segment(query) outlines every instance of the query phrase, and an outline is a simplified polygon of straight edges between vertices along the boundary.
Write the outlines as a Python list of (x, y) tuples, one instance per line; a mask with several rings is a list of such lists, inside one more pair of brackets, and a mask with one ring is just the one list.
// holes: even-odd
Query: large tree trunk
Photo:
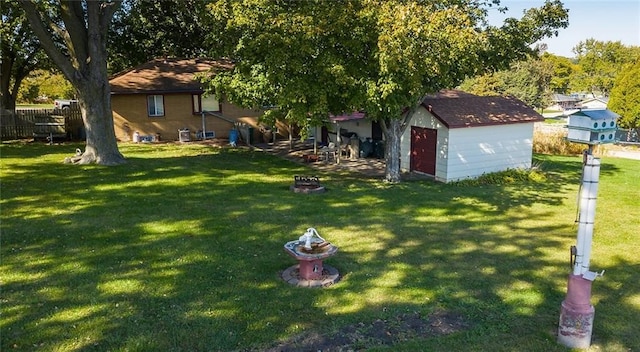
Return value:
[[(94, 162), (103, 165), (117, 165), (125, 162), (123, 155), (119, 152), (115, 133), (111, 103), (106, 61), (107, 60), (106, 37), (110, 21), (121, 0), (109, 1), (82, 1), (61, 0), (57, 10), (64, 25), (60, 26), (57, 18), (41, 17), (42, 13), (38, 8), (39, 4), (34, 0), (22, 0), (22, 6), (33, 30), (40, 40), (42, 46), (47, 54), (60, 69), (76, 90), (86, 132), (86, 148), (81, 157), (74, 157), (72, 161), (76, 163), (85, 164)], [(60, 50), (61, 45), (66, 46), (66, 51)]]
[(33, 62), (36, 53), (18, 53), (24, 55), (23, 57), (16, 59), (16, 53), (14, 52), (10, 52), (7, 48), (3, 48), (0, 69), (0, 106), (2, 110), (15, 111), (17, 97), (21, 83), (31, 71), (35, 68), (35, 63)]
[(81, 159), (76, 162), (80, 164), (95, 163), (103, 165), (117, 165), (126, 161), (123, 156), (119, 151), (116, 139), (111, 104), (109, 83), (105, 75), (99, 75), (82, 83), (81, 89), (78, 89), (78, 98), (86, 133), (86, 148)]
[(9, 90), (2, 89), (2, 93), (0, 97), (0, 111), (7, 111), (11, 112), (15, 111), (16, 104), (16, 100), (10, 92)]
[[(12, 75), (12, 69), (14, 60), (9, 57), (3, 57), (1, 61), (0, 70), (0, 107), (3, 111), (6, 110), (11, 111), (15, 110), (15, 98), (12, 94), (12, 90), (10, 86), (11, 79)], [(5, 56), (6, 54), (3, 50), (2, 54)]]
[(402, 121), (399, 119), (391, 119), (384, 124), (387, 128), (383, 128), (385, 139), (385, 160), (386, 164), (385, 169), (385, 182), (396, 183), (401, 182), (401, 170), (400, 166), (401, 148), (401, 137), (403, 130), (401, 127)]
[(407, 109), (399, 117), (386, 120), (381, 120), (380, 123), (382, 129), (385, 137), (385, 181), (391, 183), (401, 183), (401, 138), (418, 106)]

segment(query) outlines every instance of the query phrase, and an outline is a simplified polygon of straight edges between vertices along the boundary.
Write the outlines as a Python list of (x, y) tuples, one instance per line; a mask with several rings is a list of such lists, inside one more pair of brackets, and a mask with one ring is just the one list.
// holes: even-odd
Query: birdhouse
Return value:
[(599, 110), (581, 110), (573, 114), (568, 117), (568, 132), (567, 139), (572, 142), (581, 143), (592, 145), (598, 144), (611, 143), (615, 142), (615, 138), (617, 127), (617, 119), (619, 115), (607, 109), (601, 109)]

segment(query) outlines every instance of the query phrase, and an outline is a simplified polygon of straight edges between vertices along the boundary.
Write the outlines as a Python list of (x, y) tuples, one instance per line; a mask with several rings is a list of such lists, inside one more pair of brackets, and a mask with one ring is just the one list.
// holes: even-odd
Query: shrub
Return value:
[(453, 182), (452, 184), (460, 186), (495, 185), (509, 184), (540, 183), (546, 181), (546, 176), (539, 166), (535, 165), (528, 169), (523, 169), (519, 168), (484, 174), (474, 179), (470, 179)]
[(533, 144), (533, 153), (556, 155), (580, 155), (588, 147), (585, 145), (568, 141), (564, 131), (552, 132), (544, 132), (536, 130), (534, 133)]

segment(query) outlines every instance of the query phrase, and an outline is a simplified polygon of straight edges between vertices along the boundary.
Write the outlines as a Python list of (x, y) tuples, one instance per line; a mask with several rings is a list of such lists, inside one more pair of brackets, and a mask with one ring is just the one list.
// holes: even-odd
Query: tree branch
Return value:
[(102, 3), (101, 6), (102, 8), (101, 27), (108, 27), (111, 22), (113, 16), (117, 10), (121, 7), (123, 0), (116, 0), (106, 3)]
[[(100, 16), (101, 4), (96, 2), (87, 2), (87, 22), (88, 26), (87, 31), (87, 37), (89, 41), (88, 46), (88, 50), (89, 60), (103, 54), (101, 52), (105, 46), (104, 39), (100, 36), (103, 36), (101, 26), (101, 20)], [(88, 61), (87, 64), (91, 64)]]
[[(70, 56), (76, 58), (79, 71), (83, 71), (83, 67), (89, 57), (88, 48), (88, 43), (87, 30), (84, 19), (84, 12), (81, 1), (72, 1), (66, 0), (60, 2), (60, 6), (61, 16), (64, 23), (66, 35), (68, 39), (67, 46), (70, 52)], [(86, 6), (91, 6), (92, 2), (88, 2)]]
[(111, 2), (88, 2), (87, 5), (88, 25), (89, 51), (90, 57), (93, 57), (106, 55), (106, 37), (108, 32), (108, 28), (114, 14), (121, 4), (122, 0)]
[(65, 56), (55, 45), (52, 34), (48, 31), (43, 20), (40, 16), (34, 0), (21, 0), (21, 4), (33, 31), (38, 38), (42, 47), (55, 64), (59, 67), (67, 79), (73, 82), (75, 79), (75, 73), (77, 72), (70, 59)]

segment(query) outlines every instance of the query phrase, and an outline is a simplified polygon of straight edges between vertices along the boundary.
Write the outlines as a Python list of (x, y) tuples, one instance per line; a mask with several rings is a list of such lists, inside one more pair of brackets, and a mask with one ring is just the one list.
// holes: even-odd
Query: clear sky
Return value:
[[(571, 50), (580, 42), (592, 38), (599, 41), (619, 41), (628, 46), (640, 46), (640, 0), (564, 0), (564, 6), (569, 9), (569, 26), (565, 29), (560, 29), (558, 37), (547, 38), (541, 41), (548, 45), (548, 52), (558, 55), (571, 58), (576, 55)], [(507, 15), (500, 14), (495, 10), (489, 10), (490, 22), (494, 25), (498, 25), (504, 18), (509, 17), (521, 18), (523, 10), (535, 7), (540, 7), (544, 4), (544, 0), (501, 0), (501, 6), (506, 6), (509, 10)]]

